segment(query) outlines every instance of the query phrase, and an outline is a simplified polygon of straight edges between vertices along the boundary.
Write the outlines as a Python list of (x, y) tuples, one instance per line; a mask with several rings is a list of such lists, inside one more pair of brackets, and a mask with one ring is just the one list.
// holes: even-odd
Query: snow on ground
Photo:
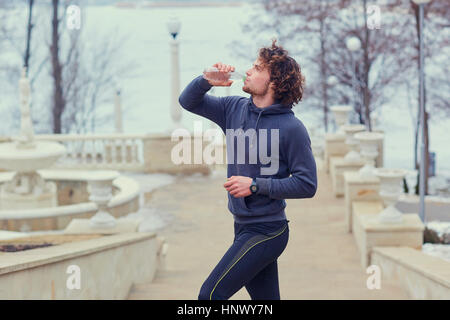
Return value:
[[(422, 252), (433, 256), (438, 257), (450, 262), (450, 244), (440, 244), (424, 243), (422, 247)], [(426, 223), (427, 228), (431, 229), (435, 231), (440, 238), (445, 234), (450, 234), (450, 222), (435, 221), (431, 221)]]
[(118, 219), (135, 219), (140, 220), (140, 223), (138, 229), (139, 232), (154, 232), (162, 229), (171, 223), (173, 216), (167, 213), (152, 207), (149, 205), (140, 208), (139, 211), (132, 213)]
[(445, 260), (449, 262), (450, 262), (450, 245), (441, 244), (437, 244), (425, 243), (422, 247), (422, 252)]
[(139, 184), (142, 192), (147, 193), (151, 192), (156, 189), (173, 183), (176, 179), (176, 177), (172, 175), (168, 174), (160, 173), (149, 174), (141, 173), (125, 172), (121, 172), (121, 174), (132, 179), (136, 180)]
[(437, 236), (442, 237), (444, 233), (445, 234), (450, 234), (450, 222), (435, 221), (431, 221), (426, 223), (427, 228), (434, 230), (439, 235)]
[(24, 237), (28, 235), (27, 233), (17, 232), (12, 231), (0, 230), (0, 240), (9, 240), (11, 239)]
[(153, 174), (137, 173), (122, 172), (123, 175), (136, 180), (139, 184), (141, 189), (140, 200), (140, 209), (136, 212), (131, 213), (119, 219), (125, 219), (129, 218), (142, 220), (139, 226), (139, 232), (150, 232), (160, 230), (169, 224), (173, 217), (167, 213), (152, 207), (151, 204), (145, 204), (143, 194), (151, 192), (157, 189), (171, 184), (175, 182), (176, 178), (175, 176), (169, 174), (157, 173)]

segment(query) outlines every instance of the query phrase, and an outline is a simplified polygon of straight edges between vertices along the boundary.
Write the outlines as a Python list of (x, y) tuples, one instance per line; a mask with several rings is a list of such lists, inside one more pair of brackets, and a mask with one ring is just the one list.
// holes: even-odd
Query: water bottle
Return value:
[(206, 68), (203, 72), (203, 76), (206, 80), (211, 81), (226, 81), (231, 79), (232, 80), (240, 80), (245, 81), (246, 77), (246, 75), (236, 71), (232, 72), (225, 73), (221, 72), (215, 67), (208, 67), (210, 68)]

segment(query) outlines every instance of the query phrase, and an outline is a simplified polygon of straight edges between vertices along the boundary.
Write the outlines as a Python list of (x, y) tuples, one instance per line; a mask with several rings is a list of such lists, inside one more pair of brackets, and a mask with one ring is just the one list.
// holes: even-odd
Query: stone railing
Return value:
[[(183, 140), (179, 137), (172, 138), (171, 134), (165, 133), (139, 134), (88, 134), (84, 135), (72, 134), (36, 134), (35, 139), (39, 141), (48, 141), (59, 142), (66, 147), (67, 153), (53, 165), (52, 169), (112, 170), (138, 172), (151, 173), (186, 174), (196, 173), (209, 174), (213, 168), (226, 166), (226, 143), (223, 134), (221, 139), (206, 138), (201, 134), (191, 134), (186, 129), (182, 139), (190, 139), (189, 143), (182, 145), (191, 145), (190, 163), (175, 164), (171, 157), (173, 149)], [(211, 164), (204, 161), (200, 163), (195, 161), (194, 151), (200, 144), (203, 150), (211, 151), (211, 143), (215, 145), (214, 150), (222, 149), (216, 163)], [(0, 143), (13, 141), (15, 137), (0, 136)], [(0, 171), (4, 171), (1, 167)]]
[[(131, 286), (152, 282), (158, 268), (160, 245), (155, 233), (143, 233), (129, 232), (75, 241), (78, 235), (53, 234), (36, 238), (30, 237), (26, 239), (39, 243), (45, 242), (58, 244), (26, 251), (1, 253), (2, 260), (0, 266), (0, 299), (36, 300), (34, 299), (60, 300), (103, 299), (107, 300), (120, 299), (127, 299)], [(76, 281), (69, 283), (68, 278), (69, 267), (81, 266), (81, 280), (80, 287), (73, 286)], [(65, 236), (73, 239), (64, 241)]]
[[(214, 166), (206, 163), (196, 164), (193, 160), (187, 164), (174, 164), (171, 158), (172, 148), (180, 141), (172, 139), (171, 134), (89, 134), (85, 135), (71, 134), (39, 134), (34, 136), (37, 141), (50, 141), (62, 143), (67, 148), (67, 153), (54, 164), (52, 168), (57, 169), (74, 169), (91, 170), (100, 169), (152, 173), (167, 173), (171, 174), (200, 172), (208, 175)], [(203, 150), (210, 142), (199, 136), (192, 135), (191, 140), (192, 147), (197, 143), (201, 143)], [(0, 137), (0, 142), (10, 142), (15, 137)], [(225, 156), (226, 148), (225, 143), (218, 148), (222, 148)], [(222, 164), (227, 160), (223, 159)]]
[(134, 171), (145, 171), (144, 148), (144, 140), (150, 137), (146, 135), (116, 134), (91, 134), (87, 135), (67, 134), (47, 134), (45, 135), (35, 135), (36, 140), (58, 142), (64, 145), (67, 149), (67, 153), (55, 164), (54, 168), (100, 169), (104, 169)]

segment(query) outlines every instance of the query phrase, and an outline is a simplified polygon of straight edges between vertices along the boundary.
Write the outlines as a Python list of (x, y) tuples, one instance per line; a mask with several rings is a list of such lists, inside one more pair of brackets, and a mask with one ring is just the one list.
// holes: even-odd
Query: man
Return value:
[[(184, 109), (212, 120), (222, 128), (227, 138), (227, 179), (224, 186), (228, 193), (228, 208), (233, 215), (235, 236), (234, 242), (203, 284), (199, 294), (199, 299), (228, 299), (245, 285), (252, 299), (280, 299), (277, 260), (287, 245), (289, 229), (285, 214), (286, 198), (310, 198), (314, 196), (317, 186), (316, 165), (311, 149), (308, 133), (301, 121), (293, 115), (292, 106), (301, 100), (303, 92), (304, 78), (296, 61), (274, 40), (271, 47), (259, 49), (259, 55), (252, 68), (245, 72), (247, 76), (242, 90), (250, 94), (250, 98), (237, 96), (217, 97), (205, 94), (213, 86), (231, 86), (232, 80), (208, 81), (202, 76), (197, 77), (186, 87), (178, 100)], [(224, 75), (234, 70), (234, 66), (219, 63), (213, 64)], [(270, 152), (271, 158), (269, 163), (261, 150)], [(259, 146), (259, 159), (252, 158)], [(246, 148), (241, 148), (234, 143), (237, 139)]]

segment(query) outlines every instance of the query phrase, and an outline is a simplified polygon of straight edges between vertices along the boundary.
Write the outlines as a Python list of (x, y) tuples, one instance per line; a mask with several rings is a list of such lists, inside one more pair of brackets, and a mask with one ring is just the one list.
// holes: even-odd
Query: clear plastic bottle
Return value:
[(226, 81), (231, 79), (232, 80), (240, 80), (245, 81), (246, 77), (246, 75), (236, 71), (232, 72), (225, 73), (221, 72), (215, 67), (208, 67), (210, 68), (206, 68), (203, 72), (203, 76), (206, 80), (215, 81)]

